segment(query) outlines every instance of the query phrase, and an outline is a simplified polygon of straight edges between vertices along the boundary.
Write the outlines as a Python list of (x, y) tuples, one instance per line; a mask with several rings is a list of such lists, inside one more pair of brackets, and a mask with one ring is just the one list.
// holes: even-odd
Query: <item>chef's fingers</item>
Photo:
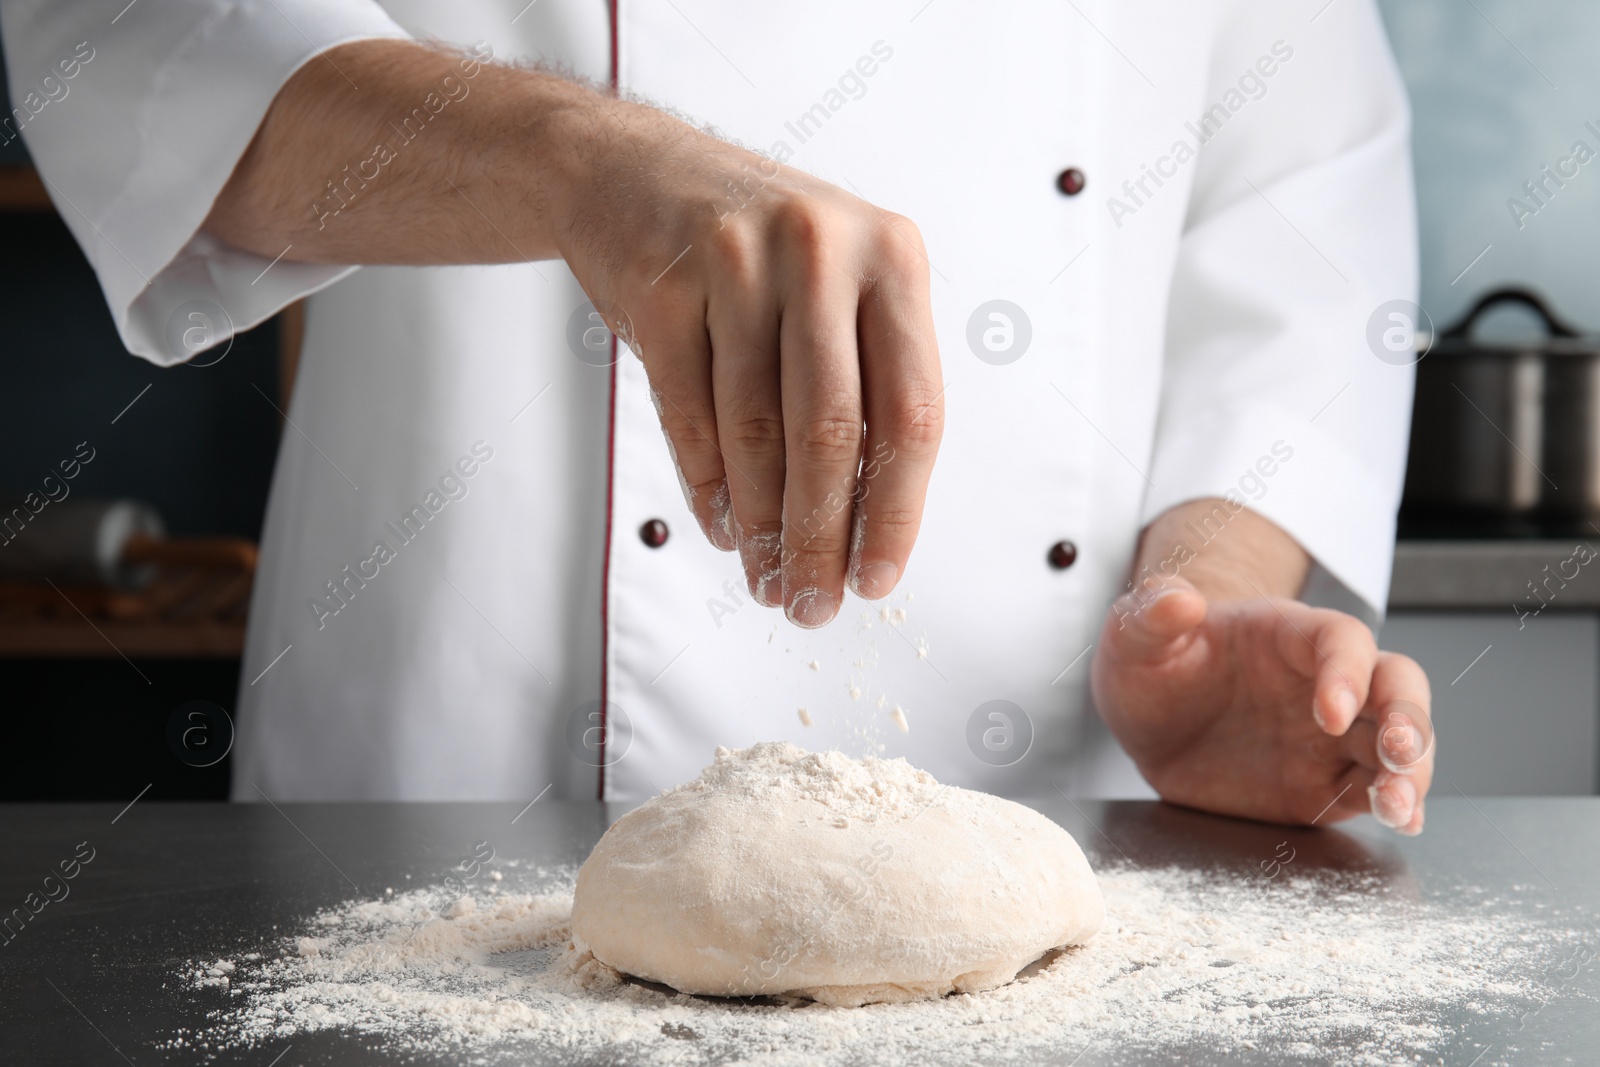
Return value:
[(1319, 790), (1307, 799), (1305, 805), (1306, 815), (1301, 817), (1310, 825), (1325, 826), (1369, 812), (1369, 790), (1375, 778), (1374, 770), (1359, 764), (1352, 764), (1325, 791)]
[(762, 606), (774, 607), (782, 604), (780, 558), (785, 461), (785, 444), (778, 352), (779, 313), (768, 280), (735, 271), (711, 300), (708, 311), (713, 347), (712, 376), (719, 441), (728, 473), (735, 536), (751, 596)]
[(1398, 828), (1398, 832), (1408, 836), (1415, 836), (1421, 834), (1425, 821), (1425, 797), (1419, 797), (1413, 812), (1411, 820), (1404, 826)]
[(1371, 813), (1378, 822), (1387, 827), (1412, 834), (1420, 832), (1421, 824), (1419, 816), (1422, 797), (1413, 778), (1383, 771), (1378, 773), (1367, 791)]
[(1314, 680), (1311, 714), (1324, 731), (1336, 737), (1345, 733), (1367, 701), (1370, 682), (1378, 652), (1370, 629), (1358, 619), (1344, 613), (1281, 601), (1278, 606), (1281, 622), (1278, 628), (1278, 646), (1288, 665)]
[(650, 333), (640, 352), (650, 379), (651, 395), (688, 504), (705, 535), (718, 550), (731, 551), (736, 545), (731, 531), (730, 498), (725, 467), (719, 447), (711, 375), (711, 353), (702, 304), (689, 315), (666, 299), (640, 316)]
[(1377, 755), (1377, 723), (1370, 717), (1360, 716), (1341, 737), (1323, 737), (1322, 741), (1328, 745), (1333, 758), (1356, 763), (1375, 774), (1384, 768)]
[(1431, 690), (1425, 673), (1415, 661), (1398, 653), (1382, 652), (1379, 656), (1372, 683), (1372, 691), (1367, 712), (1375, 721), (1377, 736), (1376, 753), (1387, 769), (1398, 774), (1431, 773), (1434, 743), (1434, 734), (1431, 719)]
[(1431, 715), (1431, 697), (1428, 681), (1420, 666), (1407, 656), (1386, 652), (1380, 654), (1372, 681), (1372, 694), (1362, 718), (1373, 721), (1375, 755), (1383, 766), (1370, 791), (1369, 801), (1374, 815), (1381, 823), (1411, 835), (1421, 831), (1423, 801), (1430, 787), (1435, 755), (1435, 743)]
[(943, 385), (929, 296), (929, 268), (920, 235), (911, 221), (885, 213), (872, 243), (872, 279), (862, 298), (859, 328), (861, 376), (867, 432), (860, 479), (856, 490), (849, 573), (850, 587), (861, 597), (874, 600), (888, 595), (902, 577), (919, 529), (927, 490), (943, 429)]
[(1207, 608), (1205, 599), (1185, 578), (1174, 578), (1159, 590), (1149, 591), (1139, 588), (1116, 599), (1110, 609), (1117, 625), (1106, 627), (1104, 640), (1110, 645), (1109, 653), (1119, 660), (1148, 663), (1157, 662), (1171, 654), (1177, 642), (1197, 627), (1204, 620)]
[(842, 599), (852, 511), (851, 503), (861, 459), (863, 420), (856, 329), (860, 284), (835, 249), (838, 243), (826, 220), (806, 210), (794, 210), (784, 218), (785, 296), (780, 329), (782, 406), (786, 449), (781, 571), (784, 601), (789, 621), (806, 628), (820, 627), (835, 618)]

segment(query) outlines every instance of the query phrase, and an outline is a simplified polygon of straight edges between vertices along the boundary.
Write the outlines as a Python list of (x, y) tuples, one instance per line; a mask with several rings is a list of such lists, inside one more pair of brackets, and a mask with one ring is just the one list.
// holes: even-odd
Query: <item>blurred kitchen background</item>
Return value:
[[(166, 733), (174, 711), (191, 701), (206, 701), (232, 712), (236, 697), (251, 554), (261, 526), (280, 430), (280, 352), (277, 320), (237, 338), (225, 358), (209, 366), (160, 369), (124, 351), (90, 268), (33, 172), (21, 140), (9, 128), (0, 137), (0, 353), (0, 515), (7, 515), (30, 492), (54, 499), (3, 552), (69, 550), (92, 557), (97, 546), (65, 543), (62, 530), (45, 527), (84, 501), (138, 501), (143, 508), (111, 511), (102, 522), (107, 532), (141, 530), (140, 516), (159, 515), (166, 536), (137, 577), (155, 579), (133, 593), (120, 592), (88, 575), (57, 579), (59, 590), (0, 571), (0, 714), (5, 736), (0, 800), (106, 800), (132, 797), (148, 784), (155, 798), (226, 797), (230, 760), (194, 767), (175, 758)], [(186, 720), (211, 732), (210, 721)]]
[[(1570, 162), (1560, 182), (1547, 178), (1580, 142), (1600, 154), (1600, 3), (1578, 0), (1379, 0), (1415, 108), (1414, 153), (1420, 200), (1424, 323), (1417, 429), (1384, 645), (1415, 656), (1431, 675), (1440, 743), (1438, 789), (1476, 794), (1589, 794), (1600, 788), (1600, 578), (1585, 551), (1600, 538), (1600, 314), (1600, 162)], [(31, 491), (61, 493), (61, 462), (78, 460), (67, 501), (140, 501), (101, 520), (145, 584), (122, 592), (86, 572), (57, 589), (0, 574), (0, 707), (7, 748), (0, 800), (128, 800), (150, 785), (152, 798), (225, 797), (230, 760), (178, 759), (168, 731), (200, 723), (220, 745), (224, 726), (181, 710), (199, 700), (233, 712), (249, 579), (297, 344), (294, 312), (238, 338), (219, 363), (160, 370), (123, 352), (91, 271), (49, 202), (18, 138), (0, 146), (0, 497), (12, 502)], [(1534, 294), (1572, 336), (1548, 340), (1549, 327), (1525, 300), (1494, 305), (1467, 336), (1441, 337), (1484, 296), (1508, 287)], [(1303, 0), (1310, 16), (1324, 0)]]
[(1421, 235), (1422, 305), (1439, 332), (1457, 323), (1481, 297), (1509, 287), (1529, 290), (1580, 336), (1545, 346), (1546, 325), (1513, 302), (1483, 316), (1472, 340), (1441, 341), (1421, 363), (1411, 461), (1384, 646), (1413, 655), (1430, 673), (1439, 739), (1437, 789), (1475, 794), (1587, 794), (1600, 786), (1600, 578), (1582, 562), (1590, 544), (1600, 550), (1600, 371), (1600, 241), (1600, 156), (1559, 184), (1545, 179), (1580, 142), (1600, 153), (1600, 67), (1592, 59), (1600, 37), (1600, 3), (1576, 0), (1379, 0), (1412, 102)]

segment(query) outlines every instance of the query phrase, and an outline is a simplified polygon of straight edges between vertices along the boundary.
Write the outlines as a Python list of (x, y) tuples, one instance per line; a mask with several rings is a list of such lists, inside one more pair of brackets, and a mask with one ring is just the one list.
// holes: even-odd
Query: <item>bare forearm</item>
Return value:
[(1268, 519), (1247, 508), (1235, 511), (1225, 500), (1208, 499), (1184, 503), (1167, 511), (1148, 526), (1141, 537), (1133, 578), (1136, 588), (1146, 581), (1153, 592), (1163, 581), (1179, 575), (1191, 582), (1208, 600), (1216, 601), (1245, 600), (1264, 596), (1297, 597), (1309, 571), (1310, 557), (1296, 541)]
[[(909, 559), (942, 426), (942, 384), (922, 239), (914, 224), (819, 179), (715, 138), (653, 107), (616, 99), (540, 72), (493, 68), (408, 42), (351, 43), (309, 63), (282, 90), (207, 222), (219, 238), (267, 257), (354, 264), (491, 263), (560, 256), (606, 323), (643, 361), (690, 507), (712, 544), (740, 552), (751, 597), (809, 628), (824, 625), (836, 616), (846, 587), (874, 600), (893, 591)], [(863, 469), (863, 457), (899, 457), (880, 473)], [(852, 489), (867, 476), (875, 477), (870, 498)], [(407, 116), (424, 128), (408, 137)]]
[(443, 51), (413, 42), (380, 40), (345, 44), (308, 63), (283, 86), (205, 224), (207, 229), (230, 243), (266, 256), (317, 262), (377, 264), (493, 263), (560, 256), (566, 189), (571, 187), (584, 127), (605, 127), (605, 109), (627, 106), (551, 74), (492, 66), (471, 55)]

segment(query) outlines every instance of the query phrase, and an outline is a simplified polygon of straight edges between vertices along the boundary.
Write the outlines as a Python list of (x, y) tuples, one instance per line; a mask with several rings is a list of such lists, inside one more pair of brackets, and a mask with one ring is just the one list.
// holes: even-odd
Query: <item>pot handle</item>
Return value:
[(1540, 296), (1531, 290), (1519, 287), (1506, 287), (1491, 291), (1479, 299), (1460, 321), (1444, 331), (1441, 337), (1453, 339), (1468, 339), (1478, 319), (1494, 307), (1508, 303), (1520, 304), (1531, 310), (1542, 320), (1549, 336), (1568, 338), (1580, 336), (1579, 331), (1560, 318), (1551, 310)]

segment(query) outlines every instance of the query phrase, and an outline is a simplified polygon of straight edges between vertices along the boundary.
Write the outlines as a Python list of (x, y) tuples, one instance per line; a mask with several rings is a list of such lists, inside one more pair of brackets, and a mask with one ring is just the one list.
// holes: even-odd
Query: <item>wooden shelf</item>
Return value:
[(0, 166), (0, 211), (27, 212), (51, 212), (55, 210), (43, 181), (31, 165), (17, 166)]
[(247, 612), (258, 552), (253, 542), (232, 538), (157, 539), (140, 536), (129, 540), (122, 557), (126, 563), (154, 568), (152, 580), (137, 590), (123, 590), (101, 585), (57, 585), (42, 581), (0, 582), (0, 658), (162, 659), (236, 659), (242, 656)]
[(65, 619), (26, 623), (0, 622), (0, 659), (51, 658), (98, 660), (125, 657), (132, 659), (241, 659), (246, 628), (243, 620), (232, 622), (203, 621), (185, 624), (161, 622), (118, 623), (99, 620), (92, 626), (81, 618), (76, 621)]

